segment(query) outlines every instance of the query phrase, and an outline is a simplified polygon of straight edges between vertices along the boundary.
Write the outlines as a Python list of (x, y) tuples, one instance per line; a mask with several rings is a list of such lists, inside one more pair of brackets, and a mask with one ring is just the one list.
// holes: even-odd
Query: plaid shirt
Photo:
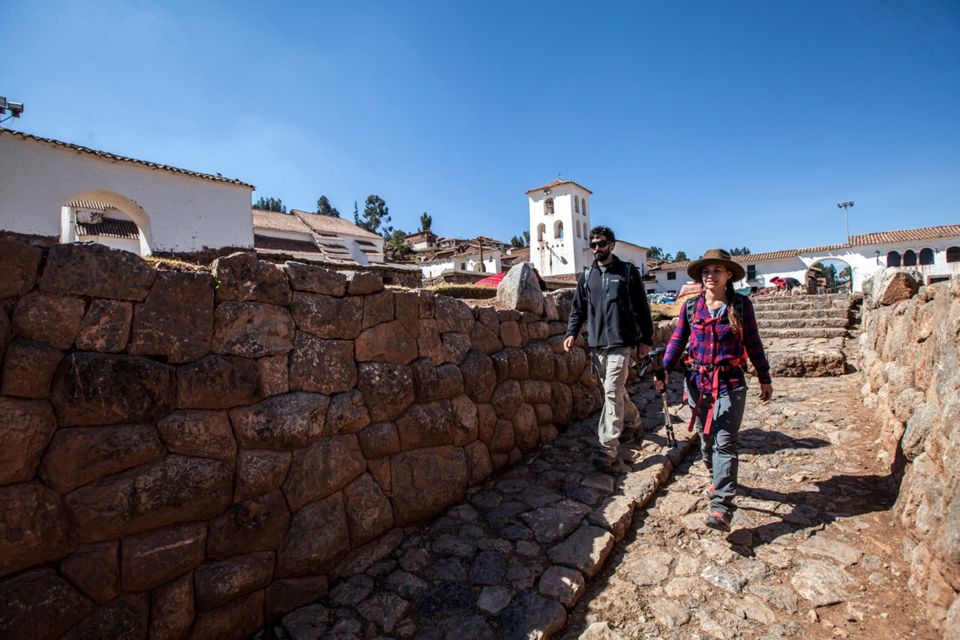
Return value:
[[(674, 332), (668, 343), (663, 360), (664, 367), (668, 369), (674, 364), (690, 340), (688, 352), (691, 363), (698, 365), (726, 365), (740, 366), (745, 365), (744, 350), (756, 369), (760, 384), (771, 384), (770, 370), (758, 331), (753, 305), (748, 298), (742, 296), (742, 339), (730, 326), (725, 312), (718, 320), (713, 320), (704, 299), (701, 295), (697, 300), (693, 323), (686, 316), (686, 304), (682, 309)], [(743, 369), (726, 371), (720, 376), (720, 393), (745, 385)], [(694, 376), (699, 388), (703, 393), (712, 392), (710, 375), (701, 375), (695, 369)], [(716, 342), (711, 324), (716, 327)]]

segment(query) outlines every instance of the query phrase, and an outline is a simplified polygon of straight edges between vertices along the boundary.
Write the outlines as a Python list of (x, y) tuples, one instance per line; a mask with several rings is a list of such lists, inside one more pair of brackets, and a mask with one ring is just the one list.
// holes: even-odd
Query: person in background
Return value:
[[(685, 364), (685, 390), (693, 413), (691, 425), (695, 423), (700, 435), (702, 457), (711, 474), (712, 484), (707, 491), (711, 500), (706, 525), (717, 530), (729, 531), (735, 507), (738, 471), (738, 434), (744, 412), (747, 395), (745, 372), (748, 357), (753, 364), (760, 383), (760, 400), (766, 403), (772, 396), (772, 383), (752, 304), (748, 297), (735, 293), (733, 283), (744, 278), (744, 269), (723, 249), (712, 249), (688, 266), (688, 274), (696, 281), (703, 281), (703, 294), (688, 301), (681, 310), (675, 331), (668, 343), (664, 357), (664, 369), (669, 370), (687, 346), (688, 358)], [(662, 393), (667, 381), (667, 376), (655, 384)]]
[(631, 263), (620, 260), (613, 252), (615, 245), (615, 233), (607, 226), (597, 226), (591, 230), (589, 238), (595, 261), (579, 277), (569, 316), (567, 331), (563, 345), (565, 351), (570, 351), (585, 322), (587, 326), (587, 341), (593, 366), (600, 378), (604, 394), (604, 402), (598, 425), (598, 438), (602, 454), (594, 462), (599, 469), (611, 469), (617, 462), (619, 438), (624, 426), (635, 428), (640, 427), (640, 414), (625, 390), (632, 350), (636, 347), (641, 355), (647, 355), (652, 345), (653, 326), (640, 271)]

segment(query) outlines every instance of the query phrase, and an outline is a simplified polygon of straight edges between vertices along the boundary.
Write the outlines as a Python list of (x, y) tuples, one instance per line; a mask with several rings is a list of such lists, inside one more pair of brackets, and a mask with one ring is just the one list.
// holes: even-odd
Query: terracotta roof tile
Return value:
[(588, 193), (592, 194), (592, 191), (591, 191), (582, 185), (574, 181), (569, 180), (565, 180), (558, 178), (545, 185), (531, 189), (524, 193), (528, 194), (540, 191), (546, 189), (556, 187), (567, 184), (572, 184), (582, 189)]
[(960, 236), (960, 225), (945, 225), (940, 226), (872, 233), (852, 236), (850, 240), (850, 246), (860, 246), (870, 244), (879, 244), (931, 239), (955, 236)]
[(349, 235), (361, 237), (382, 238), (379, 235), (368, 231), (343, 218), (314, 214), (300, 210), (292, 210), (291, 214), (297, 217), (313, 230), (322, 234), (328, 234), (332, 233), (340, 235)]
[(134, 164), (150, 168), (208, 180), (241, 186), (254, 189), (254, 186), (242, 181), (217, 175), (208, 174), (148, 161), (136, 159), (107, 152), (93, 149), (72, 143), (46, 138), (8, 129), (0, 129), (0, 135), (13, 135), (28, 140), (44, 143), (109, 160)]
[(295, 232), (310, 234), (311, 230), (297, 216), (276, 212), (253, 209), (252, 214), (253, 226), (254, 230), (261, 229), (270, 229), (282, 231)]

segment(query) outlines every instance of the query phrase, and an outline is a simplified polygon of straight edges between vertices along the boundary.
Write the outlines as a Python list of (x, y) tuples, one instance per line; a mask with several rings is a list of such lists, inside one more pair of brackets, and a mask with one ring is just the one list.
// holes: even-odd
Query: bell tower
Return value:
[(530, 216), (530, 261), (543, 277), (554, 275), (576, 274), (592, 262), (592, 255), (589, 250), (590, 208), (589, 199), (593, 192), (575, 182), (558, 178), (546, 185), (527, 191)]

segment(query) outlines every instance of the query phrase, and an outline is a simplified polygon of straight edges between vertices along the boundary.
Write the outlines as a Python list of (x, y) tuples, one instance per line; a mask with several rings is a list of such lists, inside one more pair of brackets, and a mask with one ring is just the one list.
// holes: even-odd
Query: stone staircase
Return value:
[(846, 294), (796, 296), (753, 299), (759, 329), (774, 376), (799, 377), (807, 376), (812, 377), (841, 375), (852, 368), (846, 353), (848, 340), (855, 349), (855, 339), (859, 329), (859, 318), (862, 296)]

